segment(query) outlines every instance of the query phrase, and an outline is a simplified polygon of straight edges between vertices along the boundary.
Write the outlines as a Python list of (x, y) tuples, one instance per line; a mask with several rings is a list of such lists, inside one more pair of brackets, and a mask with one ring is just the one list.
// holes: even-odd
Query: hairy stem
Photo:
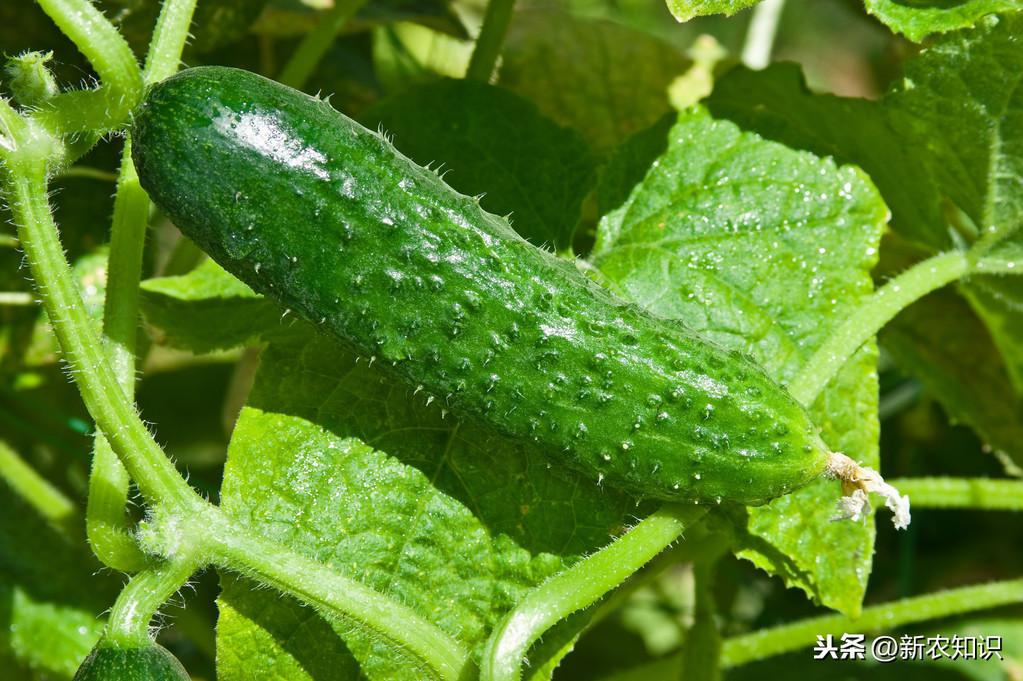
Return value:
[[(139, 324), (138, 295), (150, 202), (140, 184), (131, 156), (132, 142), (129, 134), (125, 140), (117, 181), (108, 264), (109, 277), (104, 308), (103, 330), (114, 372), (128, 400), (133, 400), (136, 377), (136, 345)], [(138, 571), (147, 560), (134, 541), (126, 511), (130, 478), (101, 431), (97, 431), (90, 479), (87, 512), (87, 533), (95, 555), (107, 566), (126, 572)], [(192, 0), (168, 0), (162, 7), (150, 46), (144, 76), (147, 83), (164, 79), (177, 70), (196, 2)]]
[(721, 639), (716, 619), (716, 606), (713, 593), (714, 571), (717, 559), (697, 561), (693, 566), (694, 574), (695, 600), (694, 621), (687, 633), (682, 654), (682, 673), (679, 678), (688, 681), (718, 681), (721, 677), (720, 659)]
[(687, 527), (685, 541), (659, 554), (645, 565), (642, 570), (633, 574), (595, 607), (586, 624), (586, 629), (592, 629), (612, 613), (617, 611), (635, 592), (657, 578), (670, 567), (682, 563), (701, 561), (719, 557), (734, 538), (728, 530), (720, 527), (708, 528), (705, 520), (710, 516), (704, 516), (704, 520), (693, 523)]
[(510, 23), (514, 7), (514, 0), (489, 0), (480, 32), (478, 36), (471, 56), (466, 75), (467, 79), (485, 82), (489, 81), (499, 57)]
[(101, 431), (96, 432), (88, 489), (86, 520), (86, 532), (92, 551), (104, 565), (126, 573), (135, 573), (145, 566), (146, 558), (138, 546), (132, 531), (130, 519), (126, 511), (130, 480), (127, 472)]
[(998, 480), (982, 478), (909, 478), (893, 480), (890, 483), (911, 499), (915, 508), (952, 508), (988, 510), (1023, 511), (1023, 481), (1013, 480)]
[(158, 82), (174, 74), (179, 68), (182, 53), (189, 34), (189, 29), (197, 0), (164, 0), (148, 50), (145, 66), (143, 70), (143, 79), (146, 84)]
[(38, 4), (89, 61), (104, 84), (119, 92), (127, 92), (141, 85), (138, 65), (129, 46), (111, 22), (88, 0), (37, 0)]
[[(139, 182), (131, 157), (131, 138), (126, 137), (115, 198), (108, 268), (108, 283), (104, 307), (103, 328), (107, 350), (114, 374), (128, 401), (133, 400), (136, 376), (136, 343), (138, 335), (138, 293), (149, 207), (149, 200)], [(145, 564), (145, 558), (131, 534), (129, 520), (125, 512), (130, 481), (127, 472), (108, 443), (102, 431), (96, 433), (87, 507), (87, 533), (94, 552), (105, 565), (126, 572), (135, 572)]]
[[(60, 245), (46, 196), (46, 159), (26, 153), (8, 162), (9, 174), (5, 188), (27, 258), (66, 361), (70, 364), (84, 402), (99, 427), (106, 433), (113, 448), (145, 497), (178, 525), (193, 528), (186, 539), (161, 549), (175, 564), (199, 550), (218, 559), (220, 565), (258, 576), (263, 581), (335, 616), (346, 617), (378, 634), (433, 669), (438, 679), (456, 681), (471, 664), (468, 654), (456, 641), (406, 607), (352, 579), (341, 576), (325, 566), (231, 524), (217, 509), (211, 506), (192, 491), (161, 450), (134, 411), (111, 368), (106, 352), (88, 317)], [(139, 617), (131, 620), (137, 636)]]
[(333, 8), (326, 12), (314, 29), (305, 36), (281, 72), (278, 79), (281, 83), (297, 89), (303, 89), (314, 70), (328, 50), (342, 27), (353, 17), (367, 0), (335, 0)]
[(890, 281), (867, 298), (853, 311), (815, 352), (788, 386), (792, 396), (805, 405), (812, 404), (823, 389), (857, 350), (905, 307), (927, 294), (965, 275), (970, 269), (970, 259), (965, 252), (956, 251), (937, 255), (919, 263)]
[(518, 681), (521, 666), (530, 647), (544, 632), (569, 615), (594, 603), (625, 580), (678, 538), (688, 527), (705, 514), (706, 509), (696, 506), (666, 505), (642, 521), (606, 547), (583, 559), (531, 591), (512, 611), (492, 633), (483, 654), (480, 678), (484, 681)]
[(998, 254), (996, 251), (994, 255), (987, 255), (986, 252), (983, 256), (979, 258), (974, 269), (977, 274), (1006, 275), (1023, 275), (1023, 259), (1014, 254), (1004, 255)]
[(208, 521), (196, 528), (201, 543), (217, 565), (248, 575), (258, 575), (258, 579), (333, 617), (342, 617), (386, 640), (396, 649), (423, 663), (439, 680), (457, 681), (470, 672), (472, 663), (468, 652), (454, 639), (409, 608), (351, 578), (339, 574), (326, 565), (300, 555), (234, 524), (217, 510), (211, 509), (206, 514)]
[(785, 0), (764, 0), (754, 8), (742, 53), (742, 62), (751, 69), (759, 70), (765, 68), (769, 64), (779, 23), (784, 8)]
[(115, 643), (124, 648), (145, 646), (151, 643), (149, 625), (157, 610), (178, 591), (202, 564), (195, 556), (183, 556), (172, 561), (163, 561), (151, 566), (132, 577), (119, 595), (111, 611), (104, 637), (108, 641)]
[(109, 20), (88, 0), (36, 0), (42, 8), (85, 56), (98, 74), (101, 82), (100, 89), (60, 94), (49, 100), (49, 104), (34, 115), (52, 132), (86, 132), (97, 134), (119, 128), (123, 123), (142, 94), (142, 81), (140, 69), (128, 44)]
[(14, 492), (32, 506), (49, 522), (67, 533), (77, 527), (80, 520), (75, 504), (63, 493), (26, 463), (20, 456), (4, 442), (0, 441), (0, 476)]
[(722, 665), (727, 668), (789, 652), (813, 645), (818, 635), (874, 632), (888, 630), (908, 624), (1005, 605), (1023, 602), (1023, 578), (943, 591), (866, 608), (858, 618), (834, 615), (811, 618), (797, 622), (767, 629), (725, 640), (722, 649)]
[(18, 235), (64, 358), (70, 366), (87, 408), (101, 430), (105, 433), (144, 496), (151, 501), (160, 501), (185, 513), (205, 506), (205, 502), (187, 485), (139, 418), (112, 369), (109, 357), (89, 318), (63, 252), (47, 198), (47, 159), (26, 151), (8, 160), (5, 190), (18, 230)]

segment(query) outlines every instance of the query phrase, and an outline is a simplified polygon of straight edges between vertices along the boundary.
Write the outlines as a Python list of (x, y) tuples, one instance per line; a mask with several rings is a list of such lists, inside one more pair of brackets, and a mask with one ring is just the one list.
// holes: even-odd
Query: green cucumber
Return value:
[(123, 647), (102, 639), (93, 649), (76, 672), (73, 681), (189, 681), (190, 677), (179, 661), (166, 649), (156, 644), (137, 647)]
[(456, 414), (479, 418), (505, 434), (535, 442), (553, 457), (605, 483), (646, 498), (760, 504), (810, 482), (825, 470), (830, 454), (805, 410), (751, 360), (713, 344), (675, 322), (660, 319), (618, 299), (579, 273), (574, 265), (526, 242), (504, 220), (484, 212), (475, 200), (455, 193), (434, 173), (400, 155), (382, 135), (367, 130), (319, 100), (248, 72), (221, 67), (200, 67), (184, 71), (152, 88), (133, 121), (133, 154), (143, 187), (176, 224), (225, 268), (255, 289), (388, 366)]

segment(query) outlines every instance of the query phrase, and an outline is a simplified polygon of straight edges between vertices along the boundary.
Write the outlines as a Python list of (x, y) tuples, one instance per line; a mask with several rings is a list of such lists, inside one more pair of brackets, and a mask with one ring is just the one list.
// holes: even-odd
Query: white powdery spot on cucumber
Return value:
[(871, 492), (881, 495), (885, 500), (885, 504), (893, 514), (893, 523), (896, 529), (906, 529), (911, 521), (909, 497), (900, 494), (896, 488), (886, 482), (878, 472), (868, 467), (862, 467), (849, 457), (839, 453), (830, 453), (825, 474), (842, 482), (843, 496), (839, 501), (838, 512), (833, 520), (858, 520), (869, 514), (871, 509), (869, 498)]

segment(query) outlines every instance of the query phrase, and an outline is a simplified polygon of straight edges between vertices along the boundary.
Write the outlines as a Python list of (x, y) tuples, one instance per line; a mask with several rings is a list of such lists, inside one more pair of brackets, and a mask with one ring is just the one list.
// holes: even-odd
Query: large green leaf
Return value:
[(113, 602), (117, 579), (97, 574), (101, 566), (85, 549), (84, 536), (68, 536), (69, 530), (52, 526), (30, 504), (20, 497), (0, 478), (0, 669), (4, 678), (69, 679), (99, 637), (103, 623), (99, 616)]
[(938, 183), (944, 195), (970, 218), (980, 233), (1012, 234), (1023, 222), (1023, 106), (1023, 45), (1019, 38), (1023, 31), (1023, 14), (985, 17), (975, 29), (960, 31), (941, 38), (906, 64), (902, 85), (884, 99), (885, 107), (901, 114), (896, 120), (905, 138), (904, 143), (921, 145), (920, 159)]
[(929, 35), (936, 33), (943, 33), (974, 26), (983, 16), (996, 12), (1007, 11), (1021, 8), (1020, 0), (864, 0), (867, 11), (895, 31), (904, 35), (911, 40), (918, 42)]
[(484, 84), (462, 80), (444, 80), (405, 91), (368, 110), (361, 119), (368, 128), (381, 127), (393, 135), (395, 147), (423, 166), (428, 164), (443, 169), (446, 183), (465, 195), (484, 195), (480, 203), (489, 212), (501, 215), (510, 214), (518, 232), (537, 245), (561, 248), (570, 245), (582, 202), (593, 182), (595, 161), (586, 144), (575, 131), (561, 127), (540, 114), (533, 104), (506, 90)]
[[(1018, 87), (1023, 71), (1023, 45), (1017, 40), (1023, 25), (1023, 16), (988, 17), (976, 28), (944, 36), (906, 65), (906, 78), (880, 103), (809, 94), (795, 66), (782, 65), (757, 73), (739, 68), (720, 81), (708, 104), (713, 112), (768, 137), (863, 167), (873, 178), (893, 211), (893, 226), (900, 234), (935, 253), (961, 243), (964, 234), (986, 231), (1004, 239), (988, 257), (1003, 263), (1023, 261), (1018, 228), (1023, 222), (1023, 91)], [(1018, 276), (975, 275), (960, 287), (978, 314), (961, 318), (962, 326), (984, 322), (1003, 361), (995, 361), (993, 371), (1008, 371), (1018, 392), (1023, 384), (1023, 330), (1019, 321), (1023, 303), (1023, 284)], [(945, 379), (930, 384), (936, 395), (954, 415), (963, 411), (963, 393), (977, 400), (971, 407), (978, 413), (997, 413), (1016, 400), (1012, 383), (997, 381), (1008, 393), (991, 390), (990, 372), (948, 371), (948, 367), (933, 367)], [(915, 373), (921, 370), (920, 361), (909, 361), (905, 343), (899, 355)], [(984, 329), (963, 329), (959, 332), (990, 342)], [(962, 418), (990, 438), (991, 426), (980, 427), (978, 418)], [(938, 359), (930, 342), (919, 348), (922, 357)], [(990, 444), (1003, 449), (1008, 445), (1001, 439)]]
[(990, 332), (998, 352), (1000, 352), (1015, 391), (1019, 395), (1023, 395), (1023, 276), (974, 276), (961, 289)]
[[(531, 587), (576, 558), (604, 544), (640, 511), (632, 501), (585, 479), (549, 466), (542, 453), (498, 436), (477, 424), (457, 421), (440, 405), (416, 396), (414, 389), (350, 354), (329, 339), (296, 326), (296, 333), (282, 335), (266, 349), (252, 395), (240, 418), (231, 443), (222, 497), (225, 510), (263, 534), (326, 562), (406, 604), (476, 650), (499, 618)], [(362, 673), (381, 679), (418, 678), (414, 670), (400, 671), (404, 662), (357, 631), (348, 631), (287, 599), (242, 580), (225, 580), (218, 631), (218, 659), (221, 678), (348, 679), (357, 673), (351, 655), (359, 661)], [(344, 636), (344, 645), (323, 636), (332, 628)]]
[[(972, 224), (968, 226), (990, 239), (1010, 240), (999, 247), (1005, 249), (1017, 247), (1023, 222), (1023, 45), (1019, 38), (1023, 31), (1023, 14), (986, 17), (974, 28), (945, 36), (906, 65), (906, 76), (901, 88), (887, 97), (884, 105), (899, 115), (902, 131), (925, 150), (920, 159), (939, 184), (942, 192)], [(973, 276), (962, 289), (990, 331), (1018, 391), (1023, 389), (1023, 325), (1019, 320), (1023, 304), (1023, 284), (1018, 277)]]
[(820, 156), (833, 156), (838, 162), (858, 165), (869, 174), (892, 211), (892, 226), (904, 237), (935, 249), (944, 249), (951, 245), (938, 186), (928, 172), (921, 172), (921, 145), (907, 143), (892, 120), (893, 113), (875, 101), (810, 93), (799, 65), (782, 62), (759, 72), (738, 66), (718, 81), (706, 104), (715, 117), (731, 119), (745, 129), (795, 148), (810, 151)]
[(556, 11), (529, 10), (517, 12), (508, 33), (499, 75), (499, 84), (515, 91), (536, 103), (542, 112), (559, 122), (578, 129), (596, 150), (604, 151), (614, 147), (632, 133), (648, 127), (669, 109), (667, 89), (672, 80), (688, 68), (690, 62), (672, 46), (649, 35), (608, 21), (579, 19)]
[(640, 183), (655, 160), (665, 151), (669, 132), (678, 116), (673, 112), (666, 114), (650, 127), (633, 134), (613, 151), (600, 171), (600, 177), (595, 191), (599, 215), (606, 215), (623, 204), (628, 198), (634, 187)]
[(1023, 87), (1023, 46), (1017, 38), (1023, 31), (1023, 15), (989, 16), (975, 28), (944, 36), (905, 64), (905, 78), (879, 103), (808, 93), (796, 66), (778, 65), (760, 73), (738, 68), (720, 81), (707, 104), (716, 115), (725, 116), (772, 139), (860, 165), (873, 177), (895, 214), (893, 225), (904, 236), (938, 250), (949, 246), (949, 222), (941, 208), (941, 198), (953, 203), (973, 225), (957, 225), (962, 230), (996, 231), (1007, 237), (1023, 223)]
[[(842, 319), (872, 288), (869, 276), (888, 211), (863, 173), (740, 131), (733, 123), (713, 120), (704, 109), (698, 108), (684, 112), (670, 132), (667, 149), (622, 207), (602, 219), (594, 264), (627, 296), (660, 315), (678, 319), (725, 345), (754, 355), (778, 380), (788, 380)], [(858, 611), (871, 565), (873, 526), (830, 522), (840, 491), (836, 482), (823, 481), (749, 512), (746, 540), (740, 554), (798, 587), (823, 604), (852, 614)], [(870, 466), (877, 466), (877, 390), (872, 343), (848, 365), (812, 409), (828, 444)]]
[(249, 287), (228, 273), (211, 260), (206, 260), (186, 275), (150, 279), (143, 282), (141, 288), (141, 308), (147, 321), (158, 330), (157, 340), (176, 347), (202, 353), (258, 342), (264, 331), (278, 329), (284, 322), (281, 312), (277, 306), (254, 293)]
[(901, 367), (916, 376), (931, 393), (938, 397), (953, 420), (969, 425), (992, 447), (1009, 455), (1017, 462), (1023, 462), (1023, 402), (1009, 383), (1005, 366), (991, 338), (964, 300), (949, 290), (932, 294), (905, 310), (883, 330), (881, 338), (884, 348), (891, 353)]

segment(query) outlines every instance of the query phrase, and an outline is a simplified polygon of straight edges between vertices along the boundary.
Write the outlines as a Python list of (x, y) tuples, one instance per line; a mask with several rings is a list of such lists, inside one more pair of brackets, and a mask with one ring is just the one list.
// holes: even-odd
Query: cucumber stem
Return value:
[(78, 165), (67, 168), (61, 169), (57, 176), (62, 179), (71, 178), (84, 178), (107, 182), (116, 183), (118, 179), (118, 175), (112, 172), (92, 167), (82, 165)]
[[(127, 399), (134, 400), (136, 373), (136, 343), (138, 335), (138, 291), (141, 278), (142, 259), (149, 211), (149, 199), (140, 184), (131, 157), (131, 137), (126, 135), (115, 197), (108, 264), (108, 285), (104, 305), (103, 330), (105, 345), (111, 361), (111, 367)], [(86, 516), (87, 534), (94, 553), (107, 566), (129, 573), (139, 571), (147, 561), (131, 535), (129, 518), (125, 512), (130, 480), (127, 472), (111, 448), (102, 430), (98, 429), (95, 437)]]
[(143, 89), (141, 71), (129, 45), (109, 20), (88, 0), (37, 0), (43, 10), (88, 60), (99, 76), (101, 84), (98, 89), (60, 93), (50, 99), (47, 105), (33, 113), (33, 117), (51, 132), (69, 133), (74, 132), (86, 133), (90, 140), (94, 140), (96, 135), (119, 128), (141, 97)]
[(780, 20), (786, 0), (764, 0), (754, 9), (747, 33), (741, 56), (743, 63), (751, 69), (758, 70), (766, 68), (770, 62), (772, 52)]
[(971, 258), (966, 252), (953, 251), (940, 254), (920, 262), (893, 279), (862, 301), (859, 305), (817, 349), (788, 386), (789, 392), (805, 406), (811, 405), (831, 379), (838, 373), (850, 357), (903, 309), (925, 295), (967, 274), (971, 267)]
[(514, 9), (514, 0), (490, 0), (487, 5), (485, 16), (471, 56), (465, 79), (489, 82), (504, 42)]
[(164, 561), (136, 574), (120, 593), (111, 610), (104, 638), (124, 648), (147, 646), (151, 643), (149, 624), (160, 607), (185, 584), (189, 577), (200, 567), (201, 561), (192, 556), (184, 556), (174, 560)]
[(458, 641), (410, 608), (356, 580), (338, 573), (331, 567), (293, 551), (244, 528), (217, 508), (208, 506), (204, 513), (193, 521), (182, 524), (172, 541), (177, 545), (200, 545), (217, 566), (247, 575), (290, 595), (333, 618), (341, 618), (366, 630), (377, 640), (386, 642), (405, 656), (415, 660), (432, 673), (430, 677), (446, 681), (458, 681), (469, 677), (474, 671), (471, 656)]
[(725, 640), (722, 649), (722, 667), (729, 668), (812, 646), (819, 636), (831, 634), (836, 636), (853, 631), (862, 633), (891, 630), (899, 626), (1006, 605), (1023, 602), (1023, 579), (1009, 580), (947, 590), (865, 608), (859, 617), (853, 618), (842, 615), (825, 615), (762, 630)]
[(682, 654), (682, 673), (679, 678), (688, 681), (720, 681), (721, 677), (720, 661), (721, 637), (716, 618), (716, 606), (713, 590), (714, 574), (717, 561), (717, 557), (694, 562), (693, 566), (694, 584), (694, 621), (687, 631)]
[(36, 304), (36, 298), (32, 293), (17, 291), (0, 292), (0, 306), (31, 306)]
[(909, 497), (903, 495), (894, 487), (886, 482), (878, 472), (868, 467), (861, 466), (846, 455), (834, 452), (829, 455), (824, 474), (842, 482), (843, 497), (839, 501), (839, 510), (834, 520), (859, 520), (870, 513), (869, 493), (875, 493), (884, 497), (886, 506), (893, 512), (893, 523), (896, 529), (906, 529), (911, 521)]
[(32, 139), (45, 133), (37, 129), (26, 132), (23, 152), (7, 160), (4, 193), (18, 228), (18, 236), (64, 357), (69, 364), (86, 406), (100, 428), (105, 432), (144, 496), (151, 501), (160, 501), (187, 515), (206, 505), (181, 476), (145, 426), (127, 398), (110, 365), (110, 358), (86, 310), (79, 291), (75, 285), (60, 241), (47, 198), (47, 158), (40, 156), (48, 146), (47, 141)]
[[(115, 197), (108, 264), (108, 286), (104, 305), (103, 332), (115, 375), (128, 400), (133, 400), (136, 377), (136, 347), (139, 327), (138, 296), (150, 204), (147, 194), (141, 187), (131, 156), (131, 136), (127, 133), (122, 153)], [(86, 518), (87, 534), (94, 553), (107, 566), (126, 572), (138, 572), (146, 563), (146, 558), (136, 544), (125, 509), (128, 500), (129, 476), (101, 430), (97, 430), (90, 476)], [(143, 75), (146, 83), (153, 83), (172, 75), (178, 68), (197, 0), (168, 0), (162, 6), (150, 45)]]
[(581, 560), (529, 592), (492, 633), (484, 650), (481, 665), (480, 681), (518, 681), (521, 677), (521, 666), (531, 646), (551, 627), (572, 613), (590, 606), (620, 584), (678, 538), (689, 527), (707, 512), (700, 506), (665, 505), (607, 546)]
[(1002, 479), (922, 477), (893, 480), (892, 484), (913, 498), (916, 508), (956, 508), (978, 510), (1023, 511), (1023, 481)]
[[(197, 0), (165, 0), (160, 12), (149, 47), (143, 73), (144, 83), (151, 84), (162, 80), (177, 72), (185, 44), (189, 35), (189, 30)], [(131, 157), (128, 153), (124, 157)]]
[(282, 70), (278, 78), (279, 82), (297, 89), (303, 89), (312, 73), (328, 50), (341, 29), (357, 12), (365, 4), (366, 0), (334, 0), (334, 6), (325, 13), (315, 27), (306, 35)]

